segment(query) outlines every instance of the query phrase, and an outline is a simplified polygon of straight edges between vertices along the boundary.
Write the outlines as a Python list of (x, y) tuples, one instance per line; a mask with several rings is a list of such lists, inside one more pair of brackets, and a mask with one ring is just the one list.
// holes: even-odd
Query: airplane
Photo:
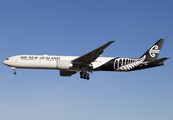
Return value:
[(164, 40), (165, 39), (160, 39), (152, 46), (139, 58), (126, 58), (106, 57), (101, 57), (101, 55), (104, 51), (105, 47), (106, 48), (115, 41), (110, 41), (102, 46), (82, 56), (57, 56), (51, 55), (53, 56), (45, 55), (19, 55), (10, 57), (3, 61), (3, 64), (8, 66), (12, 68), (14, 72), (13, 72), (15, 76), (16, 72), (16, 68), (31, 69), (51, 69), (60, 70), (60, 76), (70, 76), (78, 72), (80, 72), (80, 78), (86, 79), (89, 80), (91, 75), (87, 72), (104, 71), (116, 71), (125, 72), (144, 69), (154, 67), (160, 66), (164, 65), (164, 61), (170, 58), (171, 57), (166, 57), (159, 59), (157, 59), (158, 56), (162, 47)]

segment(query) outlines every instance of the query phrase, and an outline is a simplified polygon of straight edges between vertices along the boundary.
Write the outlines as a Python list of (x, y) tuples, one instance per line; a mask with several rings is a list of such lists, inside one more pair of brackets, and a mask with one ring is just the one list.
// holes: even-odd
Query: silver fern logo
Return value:
[(151, 57), (155, 57), (157, 52), (158, 53), (161, 51), (157, 49), (159, 49), (158, 45), (154, 45), (149, 51), (149, 53)]
[(146, 55), (145, 55), (141, 58), (137, 59), (123, 58), (116, 59), (114, 63), (114, 69), (117, 71), (129, 71), (133, 69), (142, 63), (143, 63), (144, 59), (145, 61)]

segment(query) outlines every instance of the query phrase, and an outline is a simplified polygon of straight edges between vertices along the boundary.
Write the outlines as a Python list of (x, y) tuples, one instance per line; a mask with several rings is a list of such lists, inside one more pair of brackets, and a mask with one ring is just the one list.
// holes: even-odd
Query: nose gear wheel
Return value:
[(11, 67), (11, 70), (12, 68), (14, 72), (13, 73), (15, 76), (17, 73), (15, 67)]

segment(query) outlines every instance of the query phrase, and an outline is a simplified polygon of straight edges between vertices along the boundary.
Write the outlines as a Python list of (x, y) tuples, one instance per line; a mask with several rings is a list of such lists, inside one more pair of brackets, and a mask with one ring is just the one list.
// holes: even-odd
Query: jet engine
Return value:
[(72, 67), (73, 67), (73, 63), (72, 65), (71, 61), (63, 60), (58, 60), (57, 63), (57, 68), (61, 70), (67, 70)]

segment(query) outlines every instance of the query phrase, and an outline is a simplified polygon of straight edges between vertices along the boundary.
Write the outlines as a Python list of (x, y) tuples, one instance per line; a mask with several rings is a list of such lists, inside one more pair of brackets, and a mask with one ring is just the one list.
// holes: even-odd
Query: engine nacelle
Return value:
[(72, 67), (73, 67), (73, 63), (72, 65), (71, 61), (63, 60), (58, 60), (57, 63), (57, 68), (61, 70), (67, 70)]

